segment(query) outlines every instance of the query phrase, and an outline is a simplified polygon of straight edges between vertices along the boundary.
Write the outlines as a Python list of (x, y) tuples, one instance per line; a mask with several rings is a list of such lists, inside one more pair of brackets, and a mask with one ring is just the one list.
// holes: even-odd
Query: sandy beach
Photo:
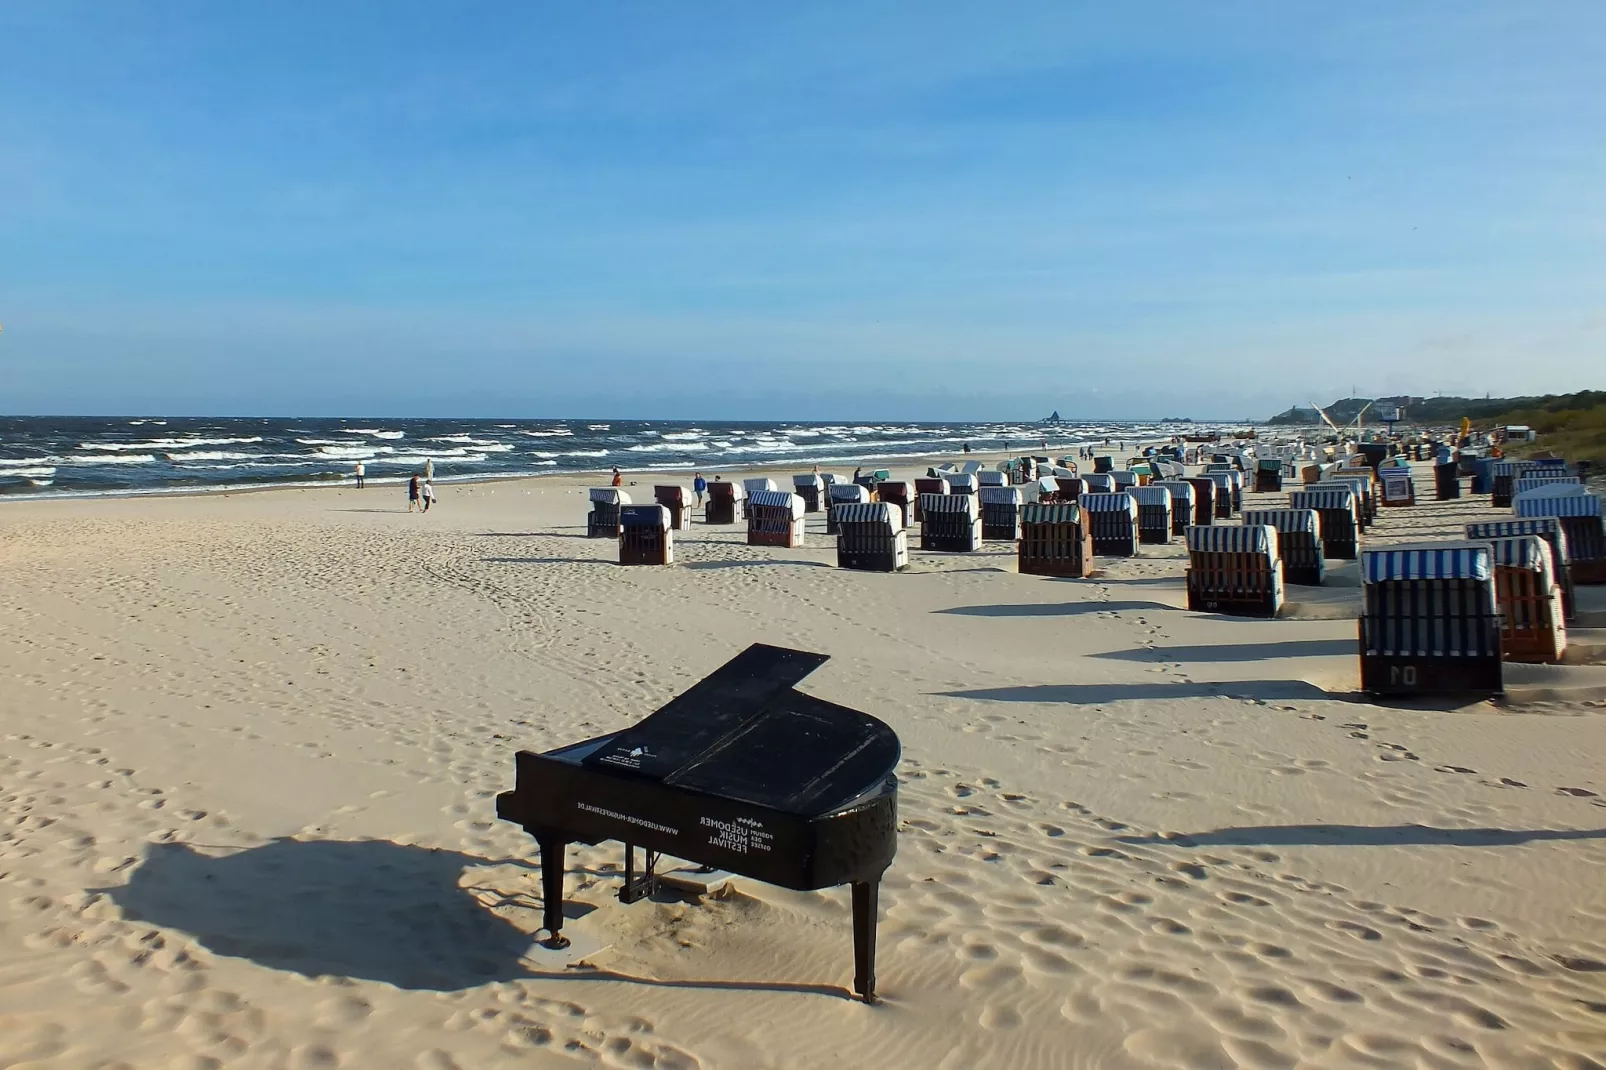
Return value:
[[(0, 1068), (347, 1067), (971, 1068), (1597, 1067), (1606, 1059), (1606, 666), (1512, 666), (1509, 702), (1382, 707), (1357, 696), (1354, 565), (1320, 591), (1290, 588), (1291, 619), (1259, 622), (1185, 612), (1181, 546), (1150, 547), (1082, 582), (1019, 576), (1007, 543), (973, 555), (919, 553), (906, 574), (840, 572), (820, 515), (797, 551), (749, 547), (739, 526), (677, 532), (674, 567), (620, 568), (613, 542), (584, 539), (585, 481), (559, 477), (444, 487), (434, 512), (411, 516), (397, 487), (1, 504), (0, 745)], [(635, 722), (754, 641), (830, 654), (800, 688), (886, 720), (902, 738), (899, 854), (882, 887), (879, 1007), (852, 1001), (848, 889), (801, 894), (742, 879), (724, 896), (617, 903), (619, 847), (570, 848), (571, 934), (605, 947), (572, 965), (530, 951), (540, 906), (534, 841), (494, 816), (493, 795), (512, 786), (514, 751), (551, 748)], [(1468, 518), (1494, 515), (1485, 498), (1435, 503), (1422, 465), (1418, 507), (1385, 510), (1373, 541), (1453, 537)], [(1606, 624), (1606, 588), (1582, 588), (1587, 624)]]

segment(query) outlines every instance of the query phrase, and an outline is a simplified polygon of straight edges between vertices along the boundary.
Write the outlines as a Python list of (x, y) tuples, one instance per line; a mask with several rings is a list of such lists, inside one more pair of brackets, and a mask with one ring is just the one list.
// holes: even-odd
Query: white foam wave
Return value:
[(158, 458), (153, 454), (123, 454), (83, 455), (74, 455), (48, 458), (51, 462), (60, 465), (85, 466), (125, 465), (135, 465), (155, 462)]
[[(524, 430), (519, 433), (531, 437), (573, 437), (574, 431), (565, 428), (563, 429), (537, 430), (538, 431)], [(601, 429), (607, 430), (605, 424)]]
[(164, 454), (168, 460), (174, 462), (217, 460), (241, 460), (261, 457), (262, 455), (250, 453), (223, 451), (193, 451), (180, 453), (170, 453)]
[(28, 467), (0, 468), (0, 477), (27, 478), (31, 480), (46, 479), (54, 475), (56, 471), (55, 466), (31, 466)]
[(654, 452), (677, 451), (683, 452), (708, 450), (709, 446), (705, 443), (697, 442), (662, 442), (631, 446), (627, 448), (627, 452)]
[(79, 443), (78, 449), (94, 451), (121, 451), (163, 449), (185, 449), (204, 446), (259, 443), (263, 440), (261, 436), (246, 437), (202, 438), (163, 438), (133, 443), (103, 443), (83, 442)]

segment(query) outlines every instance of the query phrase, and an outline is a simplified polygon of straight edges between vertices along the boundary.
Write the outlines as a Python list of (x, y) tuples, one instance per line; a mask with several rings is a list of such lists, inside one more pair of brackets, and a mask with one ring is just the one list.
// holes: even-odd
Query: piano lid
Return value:
[(794, 691), (792, 686), (829, 659), (824, 655), (755, 644), (656, 712), (619, 733), (580, 760), (583, 766), (613, 771), (800, 814), (816, 814), (835, 809), (880, 786), (899, 760), (900, 746), (891, 728), (866, 714)]

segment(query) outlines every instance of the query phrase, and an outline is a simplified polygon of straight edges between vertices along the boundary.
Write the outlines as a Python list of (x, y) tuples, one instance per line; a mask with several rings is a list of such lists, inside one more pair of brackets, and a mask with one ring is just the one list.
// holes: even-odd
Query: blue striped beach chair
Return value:
[(754, 477), (743, 480), (744, 495), (749, 496), (757, 492), (775, 492), (779, 489), (772, 479), (765, 477)]
[(1173, 522), (1171, 493), (1167, 487), (1151, 484), (1146, 486), (1134, 486), (1125, 491), (1137, 502), (1137, 521), (1139, 542), (1149, 544), (1170, 544)]
[(864, 487), (855, 483), (838, 483), (828, 487), (827, 534), (837, 534), (837, 510), (839, 506), (866, 503), (870, 502), (870, 492)]
[(671, 515), (668, 508), (658, 504), (648, 505), (625, 505), (620, 508), (619, 521), (619, 563), (623, 565), (667, 565), (673, 562)]
[(922, 494), (919, 498), (921, 517), (921, 548), (928, 551), (973, 552), (981, 548), (981, 522), (978, 499), (973, 495), (957, 494)]
[(998, 487), (1010, 485), (1007, 472), (997, 470), (989, 471), (984, 470), (976, 473), (977, 482), (979, 487)]
[(1519, 518), (1555, 517), (1565, 533), (1570, 556), (1568, 572), (1575, 585), (1593, 585), (1606, 583), (1606, 532), (1603, 528), (1600, 498), (1581, 485), (1553, 483), (1516, 495), (1511, 501)]
[(588, 495), (591, 507), (587, 520), (587, 537), (618, 539), (621, 507), (630, 504), (630, 496), (617, 488), (589, 488)]
[(1194, 522), (1194, 499), (1195, 489), (1192, 483), (1182, 479), (1156, 481), (1152, 486), (1165, 488), (1171, 496), (1172, 524), (1171, 534), (1176, 537), (1185, 536), (1186, 528)]
[(1289, 496), (1290, 507), (1297, 510), (1308, 509), (1316, 511), (1321, 517), (1322, 552), (1326, 559), (1355, 560), (1358, 552), (1359, 526), (1357, 496), (1350, 486), (1323, 487), (1319, 484), (1314, 488), (1291, 492)]
[(1367, 506), (1367, 500), (1370, 488), (1369, 482), (1350, 477), (1341, 478), (1333, 477), (1315, 485), (1314, 489), (1326, 489), (1347, 488), (1351, 490), (1355, 497), (1357, 531), (1363, 533), (1371, 526), (1372, 516)]
[(1083, 494), (1079, 502), (1086, 522), (1092, 534), (1093, 550), (1096, 555), (1129, 557), (1137, 554), (1138, 544), (1137, 520), (1138, 506), (1131, 494), (1092, 492)]
[(1269, 526), (1275, 531), (1277, 556), (1280, 560), (1284, 584), (1321, 586), (1325, 575), (1325, 559), (1321, 538), (1321, 516), (1315, 509), (1281, 509), (1245, 510), (1242, 521), (1245, 526)]
[(1022, 574), (1085, 579), (1092, 574), (1094, 553), (1091, 534), (1080, 505), (1071, 503), (1025, 503), (1021, 510), (1021, 534), (1018, 553), (1018, 571)]
[(1565, 532), (1558, 517), (1532, 517), (1526, 518), (1473, 522), (1466, 524), (1466, 538), (1470, 541), (1484, 541), (1528, 535), (1538, 536), (1549, 545), (1557, 582), (1561, 591), (1565, 621), (1574, 620), (1576, 609), (1573, 585), (1570, 576), (1570, 550)]
[(1211, 480), (1214, 486), (1213, 502), (1215, 519), (1230, 519), (1234, 511), (1233, 480), (1231, 471), (1215, 471), (1205, 473), (1206, 477)]
[(1529, 491), (1552, 486), (1582, 486), (1582, 481), (1579, 477), (1558, 469), (1535, 469), (1527, 472), (1517, 479), (1513, 488), (1513, 498)]
[(1254, 491), (1261, 493), (1269, 492), (1278, 493), (1282, 492), (1283, 462), (1275, 458), (1261, 458), (1256, 461)]
[(1283, 583), (1281, 565), (1276, 555), (1277, 537), (1275, 530), (1267, 525), (1220, 525), (1206, 526), (1190, 525), (1185, 535), (1189, 556), (1186, 578), (1189, 610), (1268, 618), (1276, 616), (1283, 600)]
[(1129, 469), (1117, 469), (1110, 473), (1113, 483), (1113, 489), (1119, 493), (1139, 485), (1138, 473)]
[(984, 541), (1016, 541), (1020, 536), (1020, 511), (1023, 497), (1017, 488), (1000, 486), (981, 486), (978, 493), (982, 525), (981, 536)]
[(804, 546), (805, 522), (804, 518), (805, 506), (803, 499), (798, 494), (776, 491), (756, 491), (749, 494), (747, 508), (748, 544), (794, 548)]
[(963, 494), (974, 495), (978, 488), (977, 474), (973, 473), (956, 473), (948, 478), (948, 494)]
[(1083, 493), (1114, 493), (1116, 488), (1113, 474), (1109, 472), (1085, 474), (1081, 476), (1083, 483)]
[(889, 502), (842, 503), (833, 505), (832, 512), (836, 527), (839, 568), (869, 571), (893, 572), (906, 568), (908, 564), (907, 534), (901, 523), (901, 509)]
[(813, 473), (805, 473), (793, 475), (793, 492), (799, 496), (803, 502), (805, 513), (821, 512), (825, 485), (821, 475)]
[(1402, 696), (1464, 693), (1495, 694), (1503, 689), (1500, 642), (1501, 619), (1496, 602), (1490, 545), (1465, 542), (1437, 542), (1362, 551), (1363, 606), (1359, 629), (1361, 686), (1369, 694)]
[(1491, 548), (1496, 600), (1502, 619), (1501, 648), (1506, 661), (1544, 663), (1561, 662), (1566, 646), (1565, 615), (1549, 543), (1535, 535), (1519, 535), (1492, 539), (1487, 543)]

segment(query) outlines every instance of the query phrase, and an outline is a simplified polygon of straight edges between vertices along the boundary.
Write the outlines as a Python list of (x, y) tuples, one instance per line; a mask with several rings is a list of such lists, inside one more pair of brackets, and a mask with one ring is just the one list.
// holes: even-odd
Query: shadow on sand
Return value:
[(1125, 844), (1170, 844), (1178, 846), (1303, 846), (1307, 845), (1364, 846), (1430, 845), (1466, 847), (1512, 846), (1541, 841), (1581, 840), (1606, 838), (1606, 829), (1570, 830), (1521, 830), (1494, 828), (1442, 828), (1414, 825), (1370, 826), (1335, 824), (1307, 824), (1303, 825), (1234, 827), (1164, 838), (1157, 836), (1125, 836), (1115, 838)]
[(126, 886), (102, 889), (130, 918), (189, 933), (212, 952), (311, 977), (340, 976), (380, 981), (403, 989), (453, 991), (526, 975), (519, 958), (531, 947), (532, 936), (483, 907), (459, 882), (465, 869), (493, 863), (469, 855), (381, 841), (306, 841), (278, 839), (261, 846), (215, 857), (181, 843), (152, 845)]
[(1357, 647), (1356, 639), (1305, 640), (1259, 643), (1124, 649), (1093, 654), (1088, 656), (1103, 659), (1142, 662), (1243, 662), (1295, 657), (1338, 656), (1355, 656)]
[(985, 701), (1013, 701), (1024, 702), (1094, 704), (1137, 699), (1175, 699), (1225, 697), (1240, 699), (1281, 700), (1346, 698), (1342, 695), (1334, 695), (1302, 680), (1255, 680), (1206, 683), (1137, 683), (1033, 685), (939, 692), (934, 695)]
[(1079, 615), (1128, 610), (1173, 610), (1177, 607), (1150, 601), (1088, 601), (1067, 603), (960, 606), (933, 611), (941, 614), (993, 617), (1041, 617)]
[[(675, 988), (786, 992), (852, 999), (850, 991), (835, 985), (736, 979), (677, 980), (640, 977), (604, 969), (543, 970), (526, 956), (536, 937), (488, 909), (463, 881), (464, 871), (489, 865), (530, 865), (520, 860), (494, 859), (379, 840), (335, 841), (276, 839), (261, 846), (215, 857), (184, 843), (152, 844), (125, 886), (91, 889), (107, 895), (131, 919), (189, 934), (212, 952), (312, 978), (331, 976), (377, 981), (408, 990), (452, 992), (504, 980), (539, 978), (567, 982), (611, 982)], [(530, 909), (533, 922), (539, 909), (538, 880), (532, 870), (528, 898), (482, 888), (480, 897)], [(594, 909), (587, 904), (565, 902), (564, 915), (578, 919)]]

